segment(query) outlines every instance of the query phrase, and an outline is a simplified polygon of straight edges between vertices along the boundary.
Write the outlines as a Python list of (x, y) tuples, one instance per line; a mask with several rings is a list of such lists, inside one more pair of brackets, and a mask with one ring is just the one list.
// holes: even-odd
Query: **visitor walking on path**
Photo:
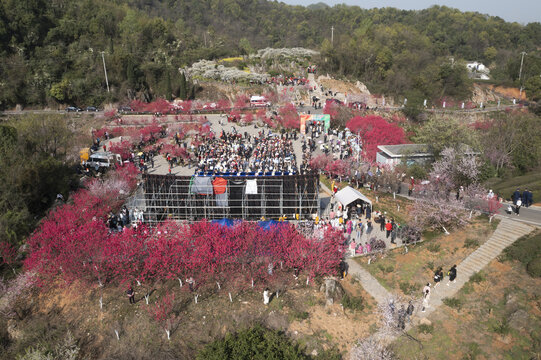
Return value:
[(442, 267), (440, 267), (435, 271), (434, 278), (435, 284), (434, 289), (438, 286), (443, 278), (443, 274)]
[(513, 193), (512, 198), (513, 204), (516, 205), (518, 199), (521, 199), (521, 194), (519, 189), (517, 188), (515, 192)]
[(515, 208), (515, 212), (517, 216), (519, 216), (520, 208), (522, 205), (523, 204), (521, 199), (520, 198), (516, 201)]
[(414, 311), (414, 304), (413, 306), (412, 300), (410, 300), (407, 308), (406, 311), (407, 320), (411, 323), (411, 317)]
[(448, 270), (449, 281), (447, 284), (447, 286), (449, 286), (451, 282), (456, 283), (457, 269), (456, 270), (457, 265), (453, 265), (449, 271)]
[(431, 290), (430, 285), (432, 284), (428, 283), (427, 284), (423, 289), (423, 303), (422, 312), (425, 312), (426, 308), (430, 307), (429, 306), (429, 301)]

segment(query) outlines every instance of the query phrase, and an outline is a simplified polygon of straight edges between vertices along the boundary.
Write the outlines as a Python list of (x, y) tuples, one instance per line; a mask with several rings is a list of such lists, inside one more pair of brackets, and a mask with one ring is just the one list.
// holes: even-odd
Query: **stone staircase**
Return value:
[(419, 312), (418, 315), (422, 317), (426, 317), (433, 311), (442, 304), (442, 299), (453, 297), (465, 283), (469, 281), (470, 276), (480, 271), (499, 255), (507, 247), (521, 237), (528, 234), (535, 229), (531, 226), (520, 222), (507, 219), (502, 219), (496, 230), (488, 240), (457, 266), (457, 276), (456, 283), (452, 283), (447, 287), (448, 277), (445, 277), (438, 287), (432, 289), (429, 305), (425, 312)]

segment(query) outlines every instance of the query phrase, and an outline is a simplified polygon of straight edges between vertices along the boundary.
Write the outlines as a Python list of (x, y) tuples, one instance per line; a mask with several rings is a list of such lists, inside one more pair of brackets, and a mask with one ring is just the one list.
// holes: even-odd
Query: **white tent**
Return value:
[(339, 202), (345, 207), (357, 200), (361, 200), (371, 205), (372, 207), (372, 202), (364, 195), (355, 189), (349, 186), (348, 186), (343, 189), (339, 191), (335, 194), (335, 199)]

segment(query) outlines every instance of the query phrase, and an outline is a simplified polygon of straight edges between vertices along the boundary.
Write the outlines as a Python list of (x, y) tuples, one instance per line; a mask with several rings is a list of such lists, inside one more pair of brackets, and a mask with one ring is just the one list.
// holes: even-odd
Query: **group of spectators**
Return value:
[(111, 212), (108, 214), (106, 222), (111, 232), (121, 232), (129, 226), (136, 227), (143, 222), (144, 218), (144, 211), (136, 208), (130, 210), (124, 205), (121, 209), (118, 214)]
[(303, 77), (289, 77), (279, 76), (277, 77), (273, 77), (269, 79), (266, 80), (267, 84), (274, 84), (282, 86), (291, 86), (304, 85), (308, 84), (309, 80)]
[(236, 173), (240, 172), (251, 173), (268, 173), (285, 172), (294, 173), (298, 171), (296, 156), (293, 147), (293, 141), (297, 136), (295, 132), (276, 133), (260, 131), (257, 136), (252, 136), (247, 133), (241, 134), (234, 130), (230, 132), (222, 131), (219, 137), (208, 136), (204, 142), (197, 147), (196, 151), (197, 171), (225, 173)]
[(512, 200), (514, 205), (515, 206), (514, 211), (517, 216), (519, 216), (521, 206), (530, 207), (533, 203), (533, 193), (527, 189), (526, 189), (521, 193), (520, 189), (517, 188), (515, 192), (514, 192), (512, 196)]

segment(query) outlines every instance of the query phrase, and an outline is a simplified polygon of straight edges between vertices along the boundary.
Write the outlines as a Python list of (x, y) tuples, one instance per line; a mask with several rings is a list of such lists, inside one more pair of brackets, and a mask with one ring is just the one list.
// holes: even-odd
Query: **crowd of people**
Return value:
[(246, 132), (242, 134), (234, 129), (230, 132), (222, 131), (219, 137), (208, 136), (195, 150), (197, 164), (196, 171), (223, 173), (261, 173), (265, 174), (281, 172), (296, 173), (298, 169), (297, 159), (293, 147), (293, 142), (297, 137), (297, 132), (272, 133), (272, 131), (260, 130), (257, 136), (252, 136)]

